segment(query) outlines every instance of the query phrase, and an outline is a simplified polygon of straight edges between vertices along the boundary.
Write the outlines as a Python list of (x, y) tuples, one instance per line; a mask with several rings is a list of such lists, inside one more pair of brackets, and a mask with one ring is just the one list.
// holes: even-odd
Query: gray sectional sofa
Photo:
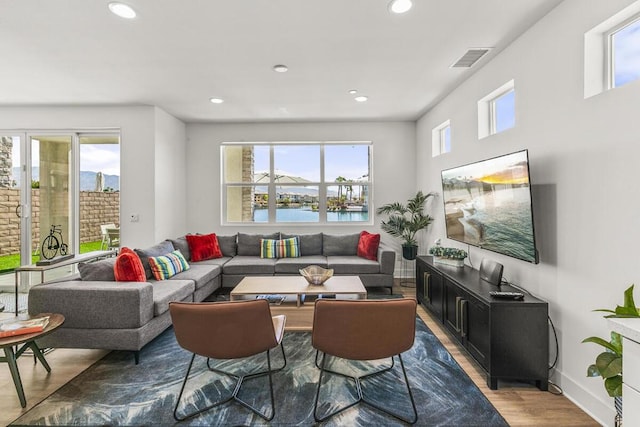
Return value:
[(203, 301), (219, 288), (236, 286), (243, 277), (250, 275), (297, 275), (299, 269), (312, 264), (334, 269), (334, 275), (359, 275), (365, 287), (387, 287), (391, 293), (396, 252), (380, 244), (376, 262), (357, 256), (359, 234), (334, 235), (321, 233), (299, 235), (300, 257), (271, 259), (260, 258), (260, 239), (265, 238), (274, 239), (291, 237), (295, 235), (277, 233), (265, 235), (239, 233), (231, 236), (217, 236), (223, 257), (196, 262), (190, 261), (190, 253), (186, 237), (166, 240), (150, 248), (136, 251), (148, 270), (148, 256), (163, 255), (178, 248), (189, 262), (190, 268), (166, 280), (154, 280), (149, 269), (146, 282), (116, 282), (113, 272), (114, 258), (79, 266), (79, 274), (33, 286), (29, 292), (29, 313), (34, 314), (46, 312), (62, 313), (66, 319), (63, 327), (38, 341), (40, 347), (86, 348), (134, 351), (137, 364), (141, 348), (171, 325), (168, 304), (172, 301)]

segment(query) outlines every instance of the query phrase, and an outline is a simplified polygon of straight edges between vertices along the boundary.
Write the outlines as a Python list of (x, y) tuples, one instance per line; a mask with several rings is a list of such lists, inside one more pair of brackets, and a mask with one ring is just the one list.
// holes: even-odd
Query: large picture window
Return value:
[(370, 178), (371, 158), (371, 142), (301, 142), (239, 143), (230, 142), (222, 145), (221, 149), (223, 186), (221, 205), (223, 209), (223, 222), (228, 223), (315, 223), (319, 224), (334, 223), (370, 223), (369, 204), (372, 187)]

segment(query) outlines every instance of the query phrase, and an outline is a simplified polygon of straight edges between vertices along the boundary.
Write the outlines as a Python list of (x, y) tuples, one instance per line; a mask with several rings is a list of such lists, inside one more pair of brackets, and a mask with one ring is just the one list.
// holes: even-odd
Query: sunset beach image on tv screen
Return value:
[(442, 171), (442, 180), (446, 222), (447, 237), (451, 239), (531, 262), (537, 262), (532, 213), (527, 150), (499, 157)]

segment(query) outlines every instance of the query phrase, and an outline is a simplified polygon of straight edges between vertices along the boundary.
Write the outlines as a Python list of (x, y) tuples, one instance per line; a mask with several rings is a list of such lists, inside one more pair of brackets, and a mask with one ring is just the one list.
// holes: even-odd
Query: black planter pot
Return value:
[(403, 245), (402, 248), (402, 254), (404, 259), (411, 260), (415, 260), (417, 256), (418, 249), (418, 245)]

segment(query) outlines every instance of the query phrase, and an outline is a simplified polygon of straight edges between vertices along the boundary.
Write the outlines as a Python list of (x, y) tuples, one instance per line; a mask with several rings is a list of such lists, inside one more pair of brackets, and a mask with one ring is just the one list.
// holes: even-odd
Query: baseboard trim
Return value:
[[(562, 388), (564, 396), (572, 402), (599, 423), (604, 426), (613, 426), (616, 412), (614, 407), (613, 398), (609, 398), (610, 400), (608, 403), (593, 393), (577, 383), (567, 376), (560, 372), (556, 372), (556, 377), (558, 377), (558, 385)], [(593, 379), (595, 385), (603, 388), (602, 381), (597, 381), (597, 379)]]

